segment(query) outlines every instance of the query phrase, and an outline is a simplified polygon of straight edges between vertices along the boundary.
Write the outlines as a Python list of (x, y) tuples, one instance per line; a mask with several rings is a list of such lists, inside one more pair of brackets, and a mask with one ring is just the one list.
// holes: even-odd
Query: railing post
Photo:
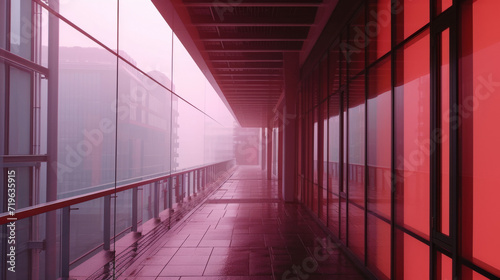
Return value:
[(60, 209), (62, 210), (61, 241), (61, 279), (65, 280), (69, 279), (69, 273), (70, 269), (69, 268), (70, 264), (69, 260), (70, 252), (70, 206)]
[(168, 186), (169, 178), (166, 178), (164, 181), (163, 188), (160, 188), (160, 191), (163, 192), (163, 202), (164, 210), (168, 209), (168, 193), (167, 195), (168, 190)]
[(111, 228), (111, 197), (112, 196), (108, 195), (103, 198), (104, 200), (104, 207), (103, 228), (103, 249), (108, 251), (110, 250)]
[(183, 174), (181, 174), (178, 176), (179, 180), (178, 186), (179, 198), (178, 196), (179, 200), (178, 203), (182, 203), (184, 198), (184, 181)]
[(159, 219), (159, 207), (160, 201), (159, 203), (160, 197), (159, 193), (160, 195), (159, 189), (160, 181), (158, 181), (154, 183), (153, 191), (154, 189), (153, 202), (153, 216), (155, 219)]
[(196, 192), (198, 193), (200, 189), (200, 172), (201, 172), (198, 168), (195, 172), (196, 178), (195, 183), (196, 181)]
[[(178, 186), (179, 182), (178, 175), (177, 175), (172, 178), (172, 190), (173, 196), (172, 198), (175, 203), (178, 203)], [(173, 205), (172, 206), (173, 208)]]
[(191, 199), (191, 182), (190, 178), (191, 172), (187, 172), (189, 173), (186, 173), (187, 180), (186, 180), (187, 182), (186, 187), (186, 191), (187, 195), (186, 195), (188, 199)]
[(138, 191), (137, 187), (132, 189), (132, 226), (131, 231), (133, 232), (137, 232), (138, 230)]
[(207, 175), (206, 177), (207, 173), (207, 168), (204, 168), (203, 171), (203, 183), (202, 187), (205, 189), (206, 188), (207, 180)]
[(210, 175), (209, 180), (210, 181), (208, 182), (213, 183), (214, 179), (213, 172), (213, 168), (215, 167), (211, 166), (210, 165), (209, 172), (209, 177)]
[(169, 177), (167, 180), (167, 204), (166, 208), (171, 209), (172, 209), (172, 204), (173, 206), (172, 200), (172, 196), (173, 192), (172, 191), (173, 189), (174, 177)]

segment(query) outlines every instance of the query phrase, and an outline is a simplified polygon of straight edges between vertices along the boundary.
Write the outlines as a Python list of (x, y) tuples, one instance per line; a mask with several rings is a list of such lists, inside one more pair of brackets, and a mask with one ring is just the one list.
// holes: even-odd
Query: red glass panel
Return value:
[(313, 107), (318, 105), (320, 96), (320, 69), (317, 65), (316, 68), (313, 70), (311, 78), (312, 98), (312, 105)]
[(320, 214), (319, 216), (320, 220), (325, 224), (323, 225), (327, 225), (328, 207), (328, 194), (326, 188), (320, 188), (319, 190), (321, 194), (320, 207)]
[(336, 234), (339, 234), (339, 200), (340, 166), (339, 147), (340, 135), (340, 98), (339, 93), (329, 97), (329, 107), (328, 130), (328, 185), (328, 191), (329, 195), (328, 208), (329, 218), (328, 225), (329, 229)]
[(390, 279), (391, 271), (391, 228), (390, 224), (380, 219), (373, 215), (369, 214), (368, 215), (367, 244), (368, 268), (374, 272), (378, 279)]
[(312, 179), (315, 184), (318, 184), (318, 148), (319, 150), (318, 141), (318, 128), (319, 130), (318, 123), (318, 109), (316, 106), (312, 112), (313, 116), (311, 117), (314, 119), (313, 130), (313, 177)]
[(364, 206), (364, 188), (365, 144), (365, 92), (364, 87), (365, 80), (363, 75), (361, 77), (351, 81), (349, 89), (349, 108), (348, 112), (349, 116), (348, 125), (348, 171), (348, 180), (349, 200), (361, 206)]
[(348, 215), (349, 219), (348, 226), (348, 233), (349, 237), (348, 242), (348, 246), (359, 259), (362, 260), (364, 259), (365, 250), (364, 237), (365, 233), (364, 214), (364, 208), (357, 204), (349, 203)]
[(319, 207), (319, 203), (318, 205), (319, 199), (319, 195), (318, 193), (320, 190), (319, 186), (316, 184), (312, 184), (313, 192), (312, 200), (311, 209), (316, 215), (319, 215), (319, 211), (318, 213)]
[(338, 90), (340, 82), (340, 78), (339, 73), (340, 75), (339, 66), (339, 55), (340, 55), (338, 47), (332, 47), (329, 52), (329, 56), (328, 57), (329, 61), (328, 65), (329, 69), (329, 80), (330, 90), (329, 94), (334, 93)]
[(414, 280), (422, 280), (429, 279), (429, 246), (421, 242), (407, 234), (398, 230), (396, 233), (396, 254), (395, 258), (396, 262), (396, 275), (395, 279)]
[(349, 54), (346, 47), (348, 42), (347, 37), (347, 33), (345, 30), (344, 32), (340, 37), (340, 42), (341, 42), (338, 48), (341, 54), (339, 60), (340, 58), (340, 68), (339, 66), (340, 73), (339, 78), (340, 76), (340, 86), (345, 85), (347, 80), (347, 61), (349, 58)]
[(338, 194), (334, 194), (330, 192), (328, 192), (328, 197), (329, 195), (328, 202), (328, 227), (334, 234), (338, 236), (339, 234), (339, 198)]
[(349, 76), (352, 77), (354, 76), (364, 69), (365, 65), (365, 50), (368, 44), (366, 36), (365, 27), (365, 13), (363, 8), (357, 14), (354, 19), (350, 26), (349, 33), (349, 38), (348, 45), (344, 46), (345, 51), (347, 51), (347, 61), (349, 64)]
[(438, 252), (437, 257), (437, 263), (436, 267), (437, 275), (436, 279), (441, 280), (452, 280), (452, 259), (447, 256), (443, 254)]
[(391, 217), (391, 152), (391, 61), (389, 57), (378, 64), (370, 70), (368, 79), (369, 83), (367, 106), (368, 146), (368, 153), (367, 157), (368, 163), (368, 209), (377, 213), (388, 219), (392, 218)]
[(371, 0), (369, 4), (368, 20), (366, 26), (366, 32), (369, 43), (369, 62), (372, 62), (379, 58), (388, 52), (391, 48), (391, 0)]
[(346, 226), (347, 218), (347, 203), (345, 198), (341, 197), (340, 200), (340, 238), (342, 242), (346, 243), (347, 239), (347, 224)]
[(328, 174), (329, 170), (328, 165), (329, 167), (328, 156), (328, 100), (327, 100), (321, 104), (323, 128), (323, 135), (322, 156), (322, 164), (323, 162), (322, 171), (322, 181), (321, 183), (323, 188), (327, 189), (328, 187)]
[(347, 149), (348, 145), (347, 141), (348, 137), (348, 122), (347, 97), (345, 92), (343, 92), (342, 95), (342, 103), (343, 101), (342, 108), (342, 121), (341, 119), (342, 125), (342, 145), (341, 149), (343, 161), (342, 166), (342, 177), (341, 192), (346, 192), (347, 190), (348, 172), (347, 173), (348, 168), (347, 161)]
[(328, 58), (326, 55), (322, 60), (320, 64), (320, 74), (321, 72), (320, 81), (320, 102), (323, 102), (328, 95), (329, 86), (328, 81)]
[(429, 34), (425, 32), (407, 44), (402, 49), (398, 50), (396, 63), (397, 83), (395, 90), (395, 118), (396, 180), (396, 223), (425, 236), (429, 236), (429, 214), (430, 208), (429, 183), (430, 177), (429, 173), (430, 167), (430, 115)]
[(500, 29), (493, 24), (498, 21), (498, 12), (500, 8), (500, 1), (494, 0), (483, 0), (479, 1), (465, 1), (463, 8), (463, 26), (472, 28), (463, 28), (462, 38), (461, 71), (459, 80), (461, 84), (460, 108), (462, 154), (462, 212), (463, 236), (462, 245), (464, 257), (494, 274), (500, 277), (500, 259), (498, 255), (500, 248), (500, 223), (497, 216), (500, 211), (500, 204), (497, 200), (500, 196), (500, 176), (498, 161), (500, 157), (500, 132), (497, 128), (497, 123), (500, 118), (500, 82)]
[(437, 12), (440, 13), (444, 11), (453, 5), (453, 0), (437, 0)]
[(339, 147), (340, 135), (340, 105), (339, 94), (335, 94), (329, 98), (329, 116), (328, 123), (329, 129), (328, 131), (329, 135), (328, 140), (329, 144), (328, 159), (329, 187), (329, 191), (339, 195), (340, 166)]
[[(397, 35), (402, 33), (403, 37), (398, 36), (398, 41), (400, 41), (407, 38), (425, 25), (429, 22), (429, 1), (425, 0), (403, 0), (402, 6), (401, 4), (396, 5), (394, 11), (398, 18), (397, 25), (398, 31)], [(397, 3), (401, 3), (399, 0)]]
[(364, 213), (365, 191), (365, 98), (365, 82), (364, 75), (350, 81), (349, 88), (349, 108), (348, 113), (349, 117), (348, 126), (348, 178), (349, 208), (348, 212), (349, 218), (349, 238), (348, 245), (360, 259), (364, 259)]

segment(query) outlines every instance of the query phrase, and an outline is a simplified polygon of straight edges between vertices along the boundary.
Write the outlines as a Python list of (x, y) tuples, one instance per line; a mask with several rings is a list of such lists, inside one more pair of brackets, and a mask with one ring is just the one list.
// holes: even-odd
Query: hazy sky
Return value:
[[(141, 70), (147, 73), (156, 70), (162, 72), (172, 80), (172, 71), (171, 64), (173, 58), (173, 81), (176, 93), (195, 106), (203, 110), (224, 126), (233, 127), (234, 119), (213, 88), (206, 80), (202, 73), (175, 35), (173, 36), (170, 28), (163, 18), (149, 0), (121, 0), (120, 5), (119, 44), (120, 52), (126, 52)], [(117, 50), (117, 19), (116, 15), (117, 7), (115, 0), (61, 0), (60, 13), (92, 36), (113, 50)], [(61, 23), (60, 28), (60, 46), (99, 47), (96, 43), (72, 29), (69, 25)]]
[[(231, 129), (234, 125), (234, 118), (178, 39), (172, 33), (171, 29), (153, 5), (150, 0), (120, 0), (119, 46), (120, 54), (126, 53), (131, 61), (144, 72), (159, 71), (173, 81), (175, 93), (209, 115), (224, 127)], [(61, 0), (60, 14), (111, 49), (117, 50), (117, 9), (116, 0)], [(189, 166), (203, 164), (204, 136), (207, 121), (211, 123), (211, 127), (216, 126), (215, 122), (207, 119), (202, 113), (179, 100), (179, 152), (179, 158), (181, 166)], [(93, 41), (68, 25), (61, 21), (60, 28), (60, 45), (67, 47), (80, 47), (103, 48)], [(47, 26), (46, 16), (42, 25)], [(44, 45), (48, 42), (45, 34)], [(167, 87), (172, 88), (168, 83)]]

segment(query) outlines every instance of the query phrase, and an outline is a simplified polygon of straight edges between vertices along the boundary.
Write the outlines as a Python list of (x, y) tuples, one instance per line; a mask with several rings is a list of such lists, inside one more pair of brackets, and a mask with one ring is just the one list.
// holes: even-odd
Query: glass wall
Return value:
[[(145, 184), (136, 189), (113, 193), (117, 188), (138, 182), (234, 159), (233, 136), (234, 118), (210, 83), (151, 1), (63, 1), (8, 0), (0, 2), (0, 153), (2, 161), (0, 176), (0, 205), (4, 218), (12, 211), (30, 207), (41, 207), (47, 202), (69, 200), (109, 190), (109, 195), (15, 222), (17, 273), (11, 273), (6, 264), (10, 257), (1, 253), (0, 279), (43, 279), (52, 272), (52, 278), (63, 276), (65, 260), (70, 270), (104, 249), (114, 251), (115, 242), (131, 231), (141, 232), (141, 225), (158, 216), (156, 212), (172, 208), (172, 195), (166, 191), (181, 184), (183, 180), (164, 180)], [(192, 194), (208, 176), (208, 169), (184, 174), (185, 187)], [(1, 227), (1, 252), (8, 252), (10, 228), (5, 223)], [(46, 231), (54, 234), (45, 239)]]
[[(500, 241), (498, 237), (500, 226), (493, 213), (498, 213), (500, 206), (496, 199), (499, 195), (500, 174), (497, 167), (496, 161), (500, 155), (500, 148), (498, 144), (500, 137), (500, 132), (493, 128), (499, 117), (498, 105), (500, 101), (499, 89), (500, 71), (497, 65), (500, 61), (500, 30), (491, 26), (491, 21), (498, 17), (497, 11), (500, 7), (499, 1), (483, 0), (481, 1), (466, 1), (463, 5), (461, 36), (463, 47), (460, 54), (460, 65), (459, 88), (461, 103), (460, 111), (461, 129), (460, 134), (462, 141), (461, 151), (462, 155), (461, 168), (462, 196), (461, 194), (463, 232), (462, 236), (463, 252), (463, 257), (475, 267), (483, 268), (495, 276), (500, 278), (500, 261), (496, 253), (500, 248)], [(468, 269), (463, 274), (470, 279), (481, 279), (478, 274)]]
[[(493, 0), (438, 1), (434, 0), (411, 1), (368, 0), (363, 2), (336, 33), (329, 34), (332, 43), (326, 52), (317, 56), (302, 74), (301, 91), (299, 147), (303, 162), (299, 171), (305, 178), (305, 183), (299, 185), (302, 201), (332, 233), (345, 246), (379, 279), (499, 279), (500, 263), (498, 258), (500, 225), (492, 216), (500, 210), (496, 202), (500, 180), (496, 162), (500, 156), (500, 135), (495, 127), (500, 101), (496, 92), (499, 86), (500, 32), (494, 27), (500, 4)], [(319, 195), (322, 186), (326, 186), (326, 195)], [(322, 74), (328, 68), (328, 76)]]

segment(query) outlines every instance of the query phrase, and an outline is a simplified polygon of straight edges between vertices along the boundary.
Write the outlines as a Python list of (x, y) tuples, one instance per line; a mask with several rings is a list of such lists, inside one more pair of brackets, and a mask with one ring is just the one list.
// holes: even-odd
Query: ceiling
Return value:
[[(307, 56), (321, 32), (336, 4), (337, 0), (277, 0), (271, 1), (255, 0), (152, 0), (201, 68), (208, 67), (209, 79), (231, 108), (240, 125), (244, 127), (260, 127), (266, 124), (283, 92), (283, 52), (299, 52), (302, 62)], [(173, 7), (176, 11), (174, 16), (167, 10)], [(187, 36), (182, 36), (184, 28)]]

